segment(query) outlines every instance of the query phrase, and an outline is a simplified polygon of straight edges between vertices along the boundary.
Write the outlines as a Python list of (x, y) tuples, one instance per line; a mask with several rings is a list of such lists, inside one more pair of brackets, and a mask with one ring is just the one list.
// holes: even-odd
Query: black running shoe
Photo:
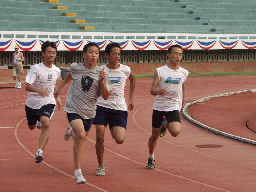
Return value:
[(155, 168), (154, 161), (155, 163), (155, 159), (153, 158), (148, 158), (148, 161), (146, 165), (146, 169), (154, 169)]

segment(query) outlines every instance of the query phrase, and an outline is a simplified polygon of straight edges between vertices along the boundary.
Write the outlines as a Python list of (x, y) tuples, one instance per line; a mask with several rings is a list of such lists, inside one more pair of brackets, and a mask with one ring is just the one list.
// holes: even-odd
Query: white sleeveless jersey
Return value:
[(127, 105), (125, 101), (124, 92), (126, 81), (129, 78), (130, 74), (130, 67), (122, 64), (119, 65), (121, 66), (117, 69), (111, 69), (106, 66), (108, 65), (103, 65), (104, 70), (109, 76), (111, 84), (111, 92), (109, 98), (106, 100), (105, 100), (101, 97), (99, 97), (97, 101), (97, 105), (112, 109), (118, 110), (127, 111)]
[(29, 92), (28, 95), (27, 99), (25, 104), (29, 107), (33, 109), (39, 109), (43, 106), (49, 104), (56, 104), (56, 102), (53, 94), (55, 86), (57, 80), (60, 76), (61, 72), (59, 68), (52, 64), (52, 68), (50, 68), (46, 67), (43, 63), (39, 63), (39, 64), (34, 65), (26, 77), (26, 83), (30, 84), (37, 88), (42, 89), (46, 89), (49, 94), (49, 96), (45, 97), (39, 95), (38, 93), (34, 92)]
[(158, 74), (159, 83), (157, 88), (160, 89), (165, 89), (166, 93), (163, 95), (157, 95), (154, 102), (153, 107), (154, 110), (163, 111), (171, 111), (178, 110), (180, 111), (182, 107), (182, 101), (183, 97), (182, 86), (185, 81), (186, 80), (189, 73), (188, 71), (181, 67), (179, 67), (179, 69), (175, 71), (168, 67), (168, 65), (166, 65), (156, 69)]
[(18, 60), (21, 59), (20, 57), (20, 53), (19, 51), (17, 55), (16, 52), (13, 54), (14, 60), (14, 65), (22, 64), (22, 62), (21, 61), (17, 61), (18, 58)]

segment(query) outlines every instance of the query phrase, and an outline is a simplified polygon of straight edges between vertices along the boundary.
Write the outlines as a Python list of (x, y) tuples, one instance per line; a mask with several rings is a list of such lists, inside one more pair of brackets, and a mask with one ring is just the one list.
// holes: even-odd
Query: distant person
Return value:
[(13, 79), (15, 80), (16, 84), (15, 83), (15, 88), (21, 88), (21, 79), (24, 75), (24, 72), (22, 62), (24, 61), (24, 57), (22, 52), (19, 52), (19, 47), (17, 46), (15, 46), (15, 52), (13, 54), (13, 58), (12, 62), (13, 68)]
[(56, 57), (57, 52), (57, 48), (54, 42), (45, 41), (41, 48), (42, 50), (43, 62), (35, 65), (33, 67), (27, 75), (26, 78), (26, 83), (25, 90), (29, 92), (25, 105), (26, 116), (29, 129), (33, 130), (36, 126), (41, 129), (41, 132), (39, 140), (39, 148), (35, 156), (35, 162), (39, 163), (44, 160), (43, 152), (47, 144), (49, 136), (50, 123), (56, 107), (56, 101), (57, 99), (57, 104), (60, 110), (60, 100), (59, 96), (55, 101), (54, 94), (55, 84), (61, 73), (60, 69), (53, 64)]
[(81, 169), (81, 164), (84, 144), (94, 118), (96, 113), (96, 102), (98, 97), (100, 96), (104, 99), (108, 99), (110, 92), (110, 83), (108, 77), (102, 68), (96, 65), (97, 61), (99, 57), (100, 49), (95, 43), (89, 43), (84, 46), (82, 55), (84, 59), (84, 63), (76, 64), (78, 63), (72, 63), (70, 68), (70, 72), (61, 84), (56, 90), (55, 94), (56, 96), (60, 95), (62, 89), (68, 82), (72, 80), (72, 83), (66, 96), (66, 104), (64, 109), (67, 113), (67, 117), (70, 123), (65, 134), (65, 140), (69, 140), (71, 134), (74, 141), (73, 154), (74, 152), (74, 163), (75, 169), (74, 173), (76, 182), (78, 184), (84, 184), (86, 181), (83, 176)]
[[(163, 137), (167, 128), (173, 137), (177, 137), (181, 130), (180, 110), (181, 110), (184, 104), (184, 83), (188, 76), (189, 72), (183, 68), (179, 66), (183, 55), (183, 51), (181, 46), (177, 45), (173, 45), (169, 47), (167, 54), (168, 60), (168, 64), (164, 66), (157, 68), (154, 74), (153, 80), (150, 92), (152, 95), (156, 96), (155, 101), (153, 105), (152, 124), (152, 134), (149, 139), (148, 143), (149, 151), (148, 161), (146, 165), (146, 169), (155, 169), (154, 161), (155, 162), (154, 156), (154, 152), (160, 133), (160, 131)], [(166, 121), (162, 121), (166, 119)], [(161, 131), (160, 130), (161, 126)]]
[(111, 43), (106, 46), (105, 53), (108, 63), (103, 66), (104, 71), (106, 71), (110, 78), (111, 82), (111, 92), (109, 97), (106, 101), (100, 96), (97, 102), (97, 107), (96, 116), (93, 123), (96, 124), (96, 152), (99, 166), (96, 175), (99, 176), (105, 176), (105, 169), (103, 161), (104, 147), (104, 140), (105, 130), (108, 124), (113, 138), (117, 144), (122, 144), (125, 140), (127, 121), (128, 114), (127, 113), (127, 106), (124, 95), (124, 90), (127, 78), (130, 82), (129, 104), (128, 107), (129, 110), (133, 110), (134, 106), (133, 99), (133, 95), (135, 87), (136, 80), (134, 75), (129, 67), (120, 63), (121, 49), (120, 45), (117, 43)]

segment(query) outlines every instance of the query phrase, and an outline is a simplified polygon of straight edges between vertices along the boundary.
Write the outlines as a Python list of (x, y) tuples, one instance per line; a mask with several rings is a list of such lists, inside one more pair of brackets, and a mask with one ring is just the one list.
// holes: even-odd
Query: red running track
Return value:
[[(34, 157), (38, 144), (39, 130), (30, 131), (26, 126), (24, 104), (27, 94), (24, 89), (7, 88), (12, 84), (0, 84), (0, 133), (1, 137), (0, 144), (0, 192), (17, 191), (21, 192), (34, 191), (41, 192), (48, 191), (108, 191), (112, 192), (125, 191), (134, 191), (138, 192), (151, 191), (170, 191), (181, 192), (188, 191), (205, 192), (226, 191), (239, 192), (243, 191), (250, 192), (255, 191), (256, 185), (256, 160), (255, 146), (247, 144), (211, 133), (193, 124), (182, 117), (182, 133), (175, 139), (169, 134), (159, 140), (155, 153), (156, 161), (156, 169), (150, 170), (145, 169), (148, 152), (147, 142), (151, 131), (151, 116), (154, 97), (149, 94), (152, 78), (148, 79), (138, 79), (134, 97), (135, 109), (129, 115), (126, 140), (124, 144), (118, 146), (112, 139), (110, 133), (106, 130), (105, 141), (105, 155), (106, 177), (95, 177), (97, 165), (95, 150), (95, 126), (92, 127), (86, 142), (82, 166), (83, 171), (88, 183), (84, 185), (76, 185), (73, 176), (73, 166), (72, 141), (65, 142), (63, 138), (67, 123), (66, 114), (62, 111), (56, 111), (52, 123), (49, 142), (45, 151), (45, 161), (39, 164), (34, 163)], [(256, 78), (254, 74), (247, 76), (189, 77), (186, 83), (186, 97), (185, 102), (190, 102), (211, 95), (254, 88)], [(206, 116), (206, 122), (223, 120), (215, 117), (213, 112), (210, 117)], [(62, 96), (63, 104), (65, 100), (65, 90)], [(229, 112), (238, 113), (237, 109)]]

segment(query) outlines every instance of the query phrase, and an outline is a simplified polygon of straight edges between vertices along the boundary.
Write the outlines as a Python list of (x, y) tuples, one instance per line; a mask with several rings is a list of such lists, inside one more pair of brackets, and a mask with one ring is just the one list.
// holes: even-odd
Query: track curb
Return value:
[(256, 145), (256, 141), (235, 135), (224, 132), (217, 129), (204, 124), (191, 117), (188, 112), (188, 108), (193, 105), (199, 103), (203, 103), (201, 102), (207, 101), (213, 98), (226, 96), (230, 96), (230, 95), (243, 93), (250, 92), (256, 92), (256, 90), (254, 89), (248, 89), (250, 90), (246, 90), (234, 92), (225, 93), (211, 96), (205, 97), (186, 104), (183, 109), (183, 114), (185, 118), (186, 118), (193, 123), (205, 129), (217, 134), (234, 139), (240, 141), (254, 145)]

